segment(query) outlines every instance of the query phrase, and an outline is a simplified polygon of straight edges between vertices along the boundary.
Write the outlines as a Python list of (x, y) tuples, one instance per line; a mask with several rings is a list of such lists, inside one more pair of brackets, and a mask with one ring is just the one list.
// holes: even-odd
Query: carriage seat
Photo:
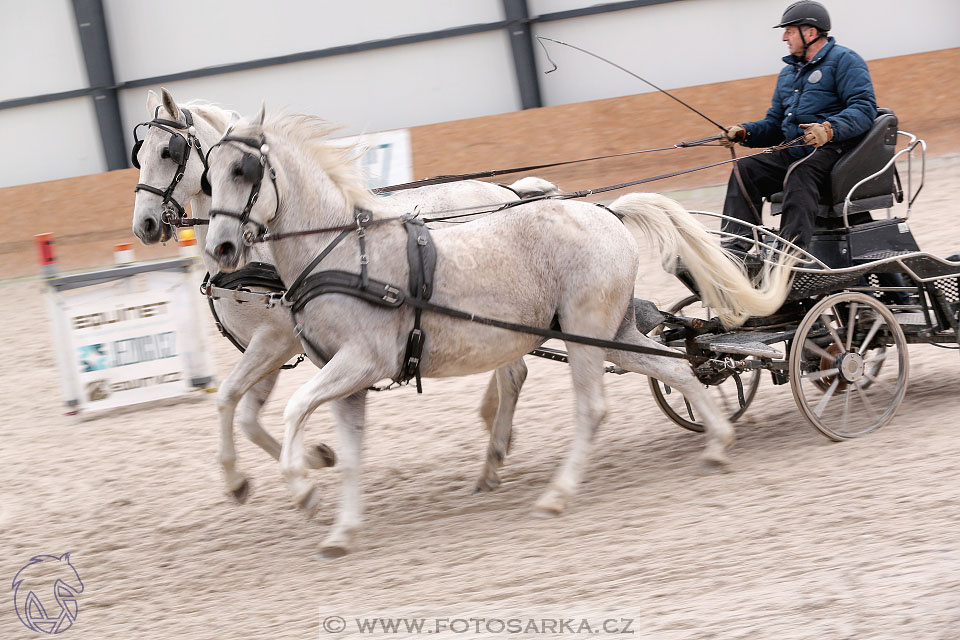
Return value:
[[(842, 217), (845, 197), (854, 185), (867, 176), (880, 170), (894, 157), (897, 138), (898, 120), (892, 110), (880, 108), (873, 125), (854, 147), (842, 155), (831, 171), (829, 184), (822, 184), (817, 218), (827, 219), (817, 221), (817, 227), (831, 218)], [(902, 202), (903, 194), (895, 175), (895, 167), (891, 166), (887, 171), (862, 185), (855, 191), (847, 214), (867, 213), (872, 210), (893, 207), (895, 201)], [(783, 193), (779, 192), (769, 197), (772, 215), (778, 215), (782, 208)], [(869, 214), (856, 217), (869, 221)]]

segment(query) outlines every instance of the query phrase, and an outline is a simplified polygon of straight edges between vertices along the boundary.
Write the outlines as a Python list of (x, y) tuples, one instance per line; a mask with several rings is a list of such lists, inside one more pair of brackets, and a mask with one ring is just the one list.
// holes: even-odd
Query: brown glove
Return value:
[(727, 129), (724, 133), (722, 133), (719, 141), (721, 145), (727, 148), (732, 148), (737, 142), (741, 142), (745, 139), (746, 131), (741, 125), (733, 125)]
[(827, 121), (820, 123), (803, 124), (799, 125), (804, 131), (804, 142), (818, 148), (822, 146), (833, 139), (834, 133), (831, 124)]

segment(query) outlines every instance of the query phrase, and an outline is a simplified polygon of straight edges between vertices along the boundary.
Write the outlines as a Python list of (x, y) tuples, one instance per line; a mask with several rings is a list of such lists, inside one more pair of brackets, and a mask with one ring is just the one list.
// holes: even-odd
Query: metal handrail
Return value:
[[(907, 200), (907, 210), (904, 220), (909, 218), (913, 203), (922, 188), (925, 176), (925, 159), (926, 145), (925, 141), (908, 132), (898, 130), (897, 134), (908, 136), (911, 140), (907, 147), (898, 152), (878, 171), (864, 178), (853, 186), (847, 194), (844, 200), (843, 214), (844, 228), (850, 228), (848, 217), (849, 206), (852, 204), (851, 197), (855, 190), (865, 183), (881, 175), (889, 169), (902, 154), (906, 153), (908, 162), (907, 181), (908, 185)], [(912, 191), (912, 152), (919, 144), (921, 148), (922, 159), (921, 174), (921, 182), (915, 195)]]

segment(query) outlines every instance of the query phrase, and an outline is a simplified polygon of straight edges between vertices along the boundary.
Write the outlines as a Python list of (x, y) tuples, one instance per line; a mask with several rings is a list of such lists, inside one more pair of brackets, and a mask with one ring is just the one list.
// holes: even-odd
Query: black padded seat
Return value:
[[(898, 120), (892, 110), (881, 108), (872, 127), (851, 150), (843, 154), (831, 171), (829, 184), (822, 185), (817, 218), (842, 217), (845, 197), (852, 187), (865, 177), (882, 169), (894, 156), (897, 138)], [(902, 202), (902, 192), (895, 179), (895, 167), (891, 166), (888, 170), (858, 188), (848, 209), (848, 214), (862, 213), (877, 209), (892, 208), (895, 202)], [(772, 215), (780, 214), (782, 208), (783, 192), (778, 192), (769, 198)]]

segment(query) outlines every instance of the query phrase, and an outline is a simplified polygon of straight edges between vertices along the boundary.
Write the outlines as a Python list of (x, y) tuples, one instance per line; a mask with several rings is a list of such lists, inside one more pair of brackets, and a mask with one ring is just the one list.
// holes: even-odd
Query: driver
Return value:
[[(789, 54), (783, 58), (786, 65), (779, 74), (771, 106), (762, 120), (730, 126), (721, 137), (721, 144), (731, 148), (736, 142), (748, 147), (768, 147), (803, 136), (804, 146), (796, 146), (739, 160), (738, 165), (743, 184), (742, 190), (735, 169), (729, 179), (723, 210), (724, 215), (760, 225), (761, 198), (784, 191), (780, 235), (806, 250), (810, 241), (819, 198), (819, 187), (842, 154), (856, 144), (857, 138), (869, 130), (877, 115), (875, 94), (867, 65), (857, 53), (836, 43), (828, 34), (831, 24), (827, 9), (818, 2), (802, 0), (787, 7), (775, 28), (784, 28), (782, 40), (788, 44)], [(726, 237), (723, 247), (736, 251), (748, 252), (753, 244), (750, 228), (724, 219), (722, 230), (744, 237)]]

